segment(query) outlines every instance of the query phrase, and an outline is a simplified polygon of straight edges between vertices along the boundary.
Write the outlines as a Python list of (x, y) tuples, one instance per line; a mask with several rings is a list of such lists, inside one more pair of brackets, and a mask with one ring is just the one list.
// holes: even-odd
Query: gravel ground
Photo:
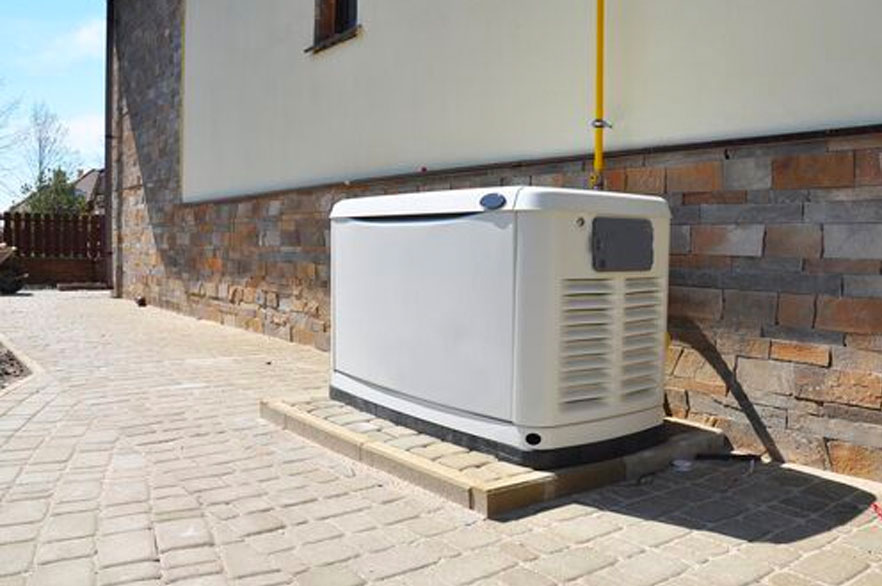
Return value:
[(27, 375), (28, 371), (24, 365), (7, 349), (0, 345), (0, 390), (17, 380)]

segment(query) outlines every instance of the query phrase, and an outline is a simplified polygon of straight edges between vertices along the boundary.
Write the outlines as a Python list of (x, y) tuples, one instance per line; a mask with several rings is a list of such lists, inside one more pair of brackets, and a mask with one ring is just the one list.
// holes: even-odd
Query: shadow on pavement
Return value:
[[(501, 517), (500, 521), (519, 519), (551, 509), (569, 506), (586, 507), (639, 520), (649, 520), (677, 527), (710, 532), (743, 541), (777, 544), (792, 543), (823, 534), (854, 521), (860, 516), (866, 522), (869, 507), (877, 499), (874, 495), (858, 488), (773, 464), (739, 461), (696, 461), (691, 471), (681, 472), (670, 469), (649, 477), (638, 483), (621, 483), (526, 509)], [(878, 532), (882, 537), (882, 519)]]

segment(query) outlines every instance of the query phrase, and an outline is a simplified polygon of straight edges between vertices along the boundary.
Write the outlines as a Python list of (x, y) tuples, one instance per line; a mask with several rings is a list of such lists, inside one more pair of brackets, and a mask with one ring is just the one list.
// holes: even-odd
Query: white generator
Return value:
[(539, 187), (501, 187), (350, 199), (337, 203), (331, 212), (333, 355), (331, 397), (470, 448), (493, 451), (502, 458), (541, 469), (606, 458), (636, 450), (656, 441), (663, 418), (663, 369), (665, 342), (670, 210), (662, 198), (628, 194)]

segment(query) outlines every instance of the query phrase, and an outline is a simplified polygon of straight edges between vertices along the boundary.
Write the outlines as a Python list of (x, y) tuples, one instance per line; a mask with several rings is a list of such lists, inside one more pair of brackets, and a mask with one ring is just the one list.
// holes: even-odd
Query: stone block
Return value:
[(882, 299), (854, 298), (842, 298), (827, 296), (821, 296), (818, 300), (817, 309), (816, 328), (854, 333), (873, 334), (882, 332)]
[(722, 166), (719, 161), (707, 161), (688, 165), (668, 167), (666, 189), (670, 192), (702, 192), (719, 191), (723, 188)]
[(732, 265), (731, 257), (700, 255), (691, 254), (687, 255), (677, 254), (672, 254), (669, 259), (669, 265), (671, 268), (688, 269), (716, 269), (729, 270)]
[(719, 191), (717, 192), (703, 192), (687, 193), (683, 194), (682, 201), (683, 205), (713, 204), (742, 204), (747, 203), (747, 192), (743, 191)]
[(804, 264), (804, 271), (808, 274), (838, 273), (851, 274), (870, 274), (874, 275), (879, 274), (882, 263), (878, 260), (857, 260), (826, 258), (820, 259), (805, 259)]
[(830, 348), (822, 345), (808, 344), (796, 342), (780, 341), (776, 340), (771, 343), (771, 353), (770, 357), (775, 360), (812, 364), (826, 367), (830, 365), (831, 357)]
[(770, 257), (734, 257), (732, 263), (732, 272), (739, 272), (756, 273), (761, 272), (783, 272), (798, 273), (802, 271), (803, 259), (799, 258), (777, 257)]
[(807, 294), (812, 293), (832, 295), (838, 295), (841, 288), (841, 277), (837, 275), (808, 275), (790, 272), (753, 272), (743, 271), (724, 275), (722, 285), (726, 288), (745, 290), (786, 292)]
[(762, 256), (762, 250), (765, 227), (761, 225), (722, 225), (720, 226), (692, 226), (692, 251), (698, 254), (739, 256)]
[(812, 258), (819, 258), (821, 254), (822, 234), (820, 225), (800, 224), (786, 224), (774, 226), (766, 226), (765, 255), (775, 257)]
[(877, 260), (882, 258), (882, 223), (877, 224), (826, 224), (824, 228), (824, 258), (832, 258), (863, 259)]
[(801, 413), (792, 413), (787, 427), (813, 436), (826, 438), (832, 440), (840, 440), (873, 449), (882, 449), (882, 434), (879, 434), (878, 426), (865, 423), (822, 417)]
[(689, 411), (688, 397), (685, 390), (668, 386), (665, 386), (665, 403), (666, 413), (670, 416), (680, 418), (687, 418)]
[(868, 350), (879, 352), (882, 352), (882, 334), (848, 334), (846, 337), (846, 346), (857, 349)]
[(625, 170), (626, 180), (625, 179), (626, 191), (631, 193), (652, 194), (657, 195), (665, 192), (665, 169), (662, 167), (642, 167), (638, 168), (629, 168)]
[(684, 378), (694, 378), (701, 367), (705, 364), (705, 360), (699, 352), (691, 348), (682, 349), (682, 354), (673, 372), (674, 376)]
[(833, 153), (795, 155), (776, 158), (772, 163), (772, 185), (774, 189), (794, 189), (810, 187), (842, 187), (854, 185), (854, 158), (852, 152), (837, 152)]
[(672, 226), (670, 236), (670, 252), (673, 254), (684, 254), (690, 252), (691, 232), (690, 226), (682, 225), (680, 226)]
[(771, 159), (763, 157), (751, 158), (730, 159), (723, 161), (723, 188), (730, 190), (738, 189), (747, 190), (771, 189)]
[(802, 328), (811, 328), (814, 322), (815, 304), (815, 295), (809, 295), (784, 293), (780, 293), (778, 299), (777, 323), (783, 326)]
[(876, 275), (865, 275), (857, 276), (847, 275), (843, 277), (844, 291), (844, 295), (851, 297), (863, 297), (882, 298), (882, 276)]
[(763, 326), (762, 331), (764, 337), (811, 343), (834, 345), (842, 345), (844, 338), (843, 333), (806, 328), (779, 326)]
[(861, 186), (874, 185), (882, 185), (882, 150), (878, 149), (859, 150), (855, 154), (855, 162), (856, 184)]
[(719, 334), (716, 340), (716, 346), (719, 353), (725, 355), (731, 355), (752, 358), (768, 358), (770, 347), (770, 340), (753, 336), (748, 336), (731, 332), (724, 332)]
[(723, 321), (736, 326), (762, 324), (775, 324), (778, 298), (775, 292), (763, 292), (732, 290), (724, 290)]
[(858, 134), (833, 137), (828, 140), (828, 151), (842, 151), (877, 148), (882, 148), (882, 133), (877, 133)]
[(809, 222), (824, 223), (873, 223), (882, 222), (882, 201), (847, 201), (845, 202), (811, 202), (805, 204), (805, 220)]
[(882, 199), (882, 186), (859, 186), (855, 187), (820, 189), (813, 189), (809, 190), (809, 196), (807, 201), (816, 202), (856, 202)]
[(669, 281), (670, 285), (692, 287), (717, 288), (722, 287), (726, 273), (718, 270), (698, 270), (671, 268), (669, 271)]
[(604, 188), (610, 191), (622, 192), (626, 191), (626, 174), (624, 169), (607, 169), (604, 174)]
[(878, 410), (852, 406), (835, 403), (826, 403), (819, 413), (828, 418), (859, 422), (882, 426), (882, 411)]
[(882, 353), (875, 351), (868, 351), (854, 348), (838, 347), (834, 347), (832, 351), (832, 364), (834, 368), (845, 370), (854, 370), (882, 374)]
[(830, 440), (827, 444), (831, 468), (834, 472), (879, 481), (882, 477), (882, 450), (858, 445), (842, 441)]
[(784, 395), (794, 395), (796, 376), (793, 363), (738, 357), (736, 365), (736, 375), (738, 380), (745, 389)]
[(686, 224), (688, 225), (700, 223), (700, 210), (699, 206), (681, 206), (671, 206), (671, 223), (674, 225), (681, 225)]
[(823, 402), (833, 402), (848, 405), (877, 409), (882, 408), (882, 375), (866, 372), (861, 372), (800, 366), (794, 370), (794, 383), (796, 387), (796, 395), (800, 398)]
[(719, 320), (722, 309), (722, 290), (672, 286), (669, 291), (669, 311), (671, 315), (689, 317), (702, 320)]
[(772, 224), (801, 222), (803, 214), (802, 204), (750, 204), (732, 205), (706, 204), (701, 206), (701, 222), (707, 224)]

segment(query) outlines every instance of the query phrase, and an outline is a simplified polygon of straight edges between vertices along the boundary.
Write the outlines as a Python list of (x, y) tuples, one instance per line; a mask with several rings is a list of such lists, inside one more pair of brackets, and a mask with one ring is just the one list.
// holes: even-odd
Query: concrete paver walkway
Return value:
[(242, 585), (471, 584), (501, 585), (586, 584), (737, 584), (879, 586), (882, 582), (882, 521), (867, 509), (878, 494), (797, 470), (728, 462), (701, 462), (689, 473), (664, 472), (641, 483), (616, 485), (498, 521), (490, 521), (386, 475), (360, 466), (258, 419), (258, 398), (325, 394), (328, 356), (316, 351), (108, 297), (103, 293), (34, 292), (26, 296), (0, 298), (0, 334), (38, 366), (33, 377), (0, 393), (0, 585)]

